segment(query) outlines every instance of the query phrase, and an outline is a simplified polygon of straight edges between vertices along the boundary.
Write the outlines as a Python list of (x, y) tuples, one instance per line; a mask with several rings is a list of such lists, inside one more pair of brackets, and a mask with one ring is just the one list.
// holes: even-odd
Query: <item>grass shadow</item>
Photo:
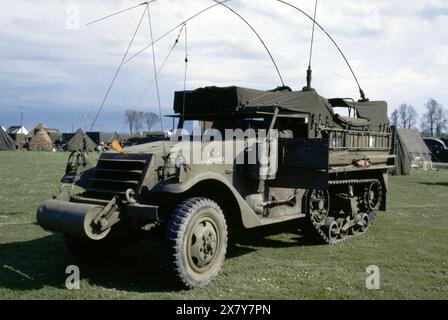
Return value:
[[(52, 235), (30, 241), (0, 244), (0, 287), (24, 291), (37, 290), (48, 286), (65, 290), (65, 282), (68, 275), (64, 272), (69, 265), (78, 265), (81, 272), (81, 278), (87, 280), (92, 285), (111, 289), (142, 293), (157, 292), (175, 292), (183, 290), (173, 279), (172, 275), (164, 268), (161, 258), (163, 253), (160, 244), (156, 242), (143, 242), (131, 248), (120, 250), (117, 254), (98, 261), (81, 262), (73, 258), (66, 247), (62, 236)], [(286, 232), (284, 228), (278, 227), (271, 227), (251, 231), (232, 237), (228, 248), (227, 259), (231, 259), (249, 254), (262, 248), (284, 248), (313, 245), (301, 237), (282, 236), (273, 239), (268, 236)]]
[[(321, 244), (305, 236), (302, 231), (303, 225), (299, 222), (286, 222), (280, 224), (272, 225), (244, 231), (244, 233), (238, 234), (233, 238), (233, 242), (238, 244), (255, 248), (289, 248), (293, 247), (316, 246)], [(293, 237), (282, 237), (282, 239), (276, 238), (274, 236), (283, 235), (288, 234), (293, 235)]]
[(422, 185), (433, 186), (441, 186), (448, 187), (448, 182), (420, 182), (418, 183)]
[(0, 215), (7, 217), (10, 217), (24, 215), (28, 215), (31, 213), (25, 212), (0, 212)]
[(68, 265), (79, 265), (82, 279), (88, 280), (89, 284), (106, 288), (136, 292), (169, 292), (182, 290), (163, 269), (160, 262), (161, 251), (158, 243), (142, 243), (132, 248), (120, 251), (115, 255), (100, 261), (91, 261), (87, 263), (77, 260), (70, 255), (61, 236), (53, 235), (30, 241), (16, 243), (0, 244), (0, 250), (2, 254), (0, 258), (0, 287), (24, 291), (41, 289), (46, 286), (65, 289), (65, 282), (68, 275), (64, 272)]

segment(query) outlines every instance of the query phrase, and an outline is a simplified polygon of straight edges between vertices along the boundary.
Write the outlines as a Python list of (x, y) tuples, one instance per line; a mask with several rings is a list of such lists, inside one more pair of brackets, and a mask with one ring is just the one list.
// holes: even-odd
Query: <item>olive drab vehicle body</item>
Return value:
[[(209, 87), (175, 94), (174, 111), (179, 118), (179, 129), (187, 129), (189, 123), (194, 122), (201, 132), (181, 131), (170, 140), (126, 148), (122, 154), (114, 151), (102, 153), (96, 165), (92, 166), (82, 152), (72, 154), (63, 183), (76, 185), (85, 190), (78, 194), (71, 193), (70, 188), (62, 188), (60, 193), (40, 207), (37, 214), (39, 224), (45, 229), (64, 234), (71, 249), (77, 254), (99, 255), (103, 247), (114, 248), (139, 240), (158, 239), (164, 243), (168, 266), (182, 283), (190, 288), (207, 284), (218, 274), (225, 257), (229, 231), (250, 229), (273, 224), (303, 221), (303, 231), (318, 242), (335, 244), (366, 232), (379, 211), (385, 210), (388, 185), (388, 170), (394, 167), (395, 158), (391, 150), (392, 137), (385, 102), (357, 101), (350, 99), (325, 99), (312, 90), (294, 92), (285, 87), (270, 92), (234, 87), (221, 88)], [(221, 133), (222, 141), (205, 138), (210, 132)], [(258, 154), (248, 163), (250, 150), (257, 150)], [(199, 147), (200, 159), (193, 159)], [(256, 133), (252, 136), (248, 133), (251, 128)], [(234, 132), (244, 133), (242, 139)], [(227, 132), (235, 133), (229, 139)]]

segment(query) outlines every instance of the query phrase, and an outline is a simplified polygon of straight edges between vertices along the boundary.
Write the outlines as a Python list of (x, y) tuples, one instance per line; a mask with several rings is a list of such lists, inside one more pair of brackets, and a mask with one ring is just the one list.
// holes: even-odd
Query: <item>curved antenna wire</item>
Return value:
[(231, 0), (220, 1), (216, 0), (212, 0), (215, 4), (204, 9), (189, 18), (182, 23), (171, 29), (159, 38), (148, 45), (134, 55), (129, 58), (125, 63), (126, 64), (132, 60), (153, 45), (164, 38), (179, 27), (184, 26), (190, 21), (202, 14), (217, 6), (223, 6), (229, 10), (242, 20), (255, 34), (260, 41), (267, 52), (274, 66), (279, 77), (283, 87), (285, 86), (284, 80), (277, 64), (272, 54), (264, 41), (259, 34), (255, 29), (246, 19), (233, 9), (224, 3), (231, 1)]
[[(109, 88), (92, 125), (91, 130), (92, 130), (101, 112), (113, 86), (123, 65), (127, 63), (158, 42), (176, 30), (195, 18), (204, 13), (219, 5), (221, 5), (232, 0), (224, 0), (220, 2), (214, 0), (215, 4), (204, 9), (189, 18), (180, 24), (170, 30), (156, 40), (153, 39), (150, 44), (138, 52), (126, 61), (126, 59), (133, 42), (142, 22), (145, 12), (143, 14), (140, 22), (128, 48)], [(284, 0), (274, 0), (286, 5), (300, 12), (313, 22), (313, 30), (316, 25), (321, 29), (334, 45), (343, 58), (349, 69), (358, 87), (361, 97), (361, 101), (368, 101), (356, 75), (347, 58), (337, 43), (321, 24), (317, 22), (316, 19), (307, 14), (306, 12), (294, 5)], [(152, 0), (141, 4), (121, 11), (89, 23), (92, 24), (98, 22), (113, 16), (133, 9), (143, 5), (146, 5), (145, 11), (149, 9), (149, 3), (156, 1)], [(240, 18), (242, 18), (239, 14)]]
[(142, 23), (145, 16), (146, 11), (148, 10), (148, 6), (146, 6), (144, 11), (141, 17), (137, 27), (128, 46), (126, 51), (116, 72), (103, 100), (94, 120), (91, 126), (91, 131), (93, 131), (93, 129), (101, 113), (113, 87), (116, 81), (121, 70), (125, 60), (128, 54)]
[[(342, 50), (337, 43), (321, 24), (303, 10), (292, 4), (286, 1), (282, 0), (274, 0), (290, 7), (298, 11), (304, 15), (309, 19), (325, 33), (325, 34), (334, 45), (338, 51), (341, 55), (349, 69), (358, 87), (361, 97), (361, 101), (365, 101), (368, 100), (365, 95), (365, 94), (360, 85), (360, 83), (354, 71), (345, 55)], [(166, 33), (142, 49), (126, 61), (125, 63), (129, 62), (146, 50), (186, 23), (194, 19), (198, 16), (206, 12), (219, 5), (221, 5), (233, 0), (225, 0), (220, 2), (206, 8), (192, 16), (180, 24), (166, 32)]]
[[(178, 44), (181, 35), (183, 30), (183, 28), (182, 27), (179, 33), (179, 34), (173, 44), (159, 69), (157, 73), (157, 76), (159, 76), (161, 72), (164, 68), (169, 58)], [(155, 81), (155, 77), (153, 77), (148, 86), (147, 86), (142, 94), (137, 101), (135, 105), (134, 109), (136, 109), (146, 95), (149, 90)]]
[(94, 24), (112, 17), (120, 14), (134, 9), (144, 5), (149, 5), (147, 4), (157, 1), (155, 0), (151, 0), (153, 1), (144, 2), (142, 3), (131, 7), (114, 13), (98, 19), (93, 21), (86, 24), (86, 26), (89, 26)]
[(282, 87), (285, 87), (285, 84), (283, 78), (276, 62), (268, 47), (267, 46), (264, 41), (259, 34), (255, 29), (246, 19), (233, 9), (227, 5), (217, 0), (211, 0), (213, 1), (229, 10), (242, 20), (255, 34), (262, 44), (267, 52), (274, 66), (282, 84)]
[(321, 25), (314, 19), (304, 11), (296, 6), (283, 0), (273, 0), (279, 2), (291, 7), (300, 12), (307, 17), (312, 21), (322, 30), (335, 46), (339, 52), (342, 56), (346, 63), (355, 80), (359, 90), (361, 97), (361, 101), (365, 101), (369, 100), (366, 97), (364, 92), (361, 87), (357, 77), (345, 55), (331, 35), (327, 32), (325, 28)]
[(220, 5), (221, 4), (231, 1), (232, 0), (224, 0), (219, 3), (216, 3), (200, 11), (176, 26), (165, 33), (157, 39), (152, 42), (125, 61), (125, 65), (126, 64), (138, 56), (152, 46), (163, 39), (170, 34), (190, 21), (201, 15), (206, 12)]

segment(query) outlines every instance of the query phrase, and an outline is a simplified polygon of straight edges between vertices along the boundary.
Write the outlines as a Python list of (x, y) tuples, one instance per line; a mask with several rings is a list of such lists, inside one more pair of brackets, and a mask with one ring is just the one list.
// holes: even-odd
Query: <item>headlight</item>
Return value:
[(179, 169), (183, 166), (186, 165), (186, 161), (185, 157), (181, 154), (180, 154), (176, 157), (175, 162), (175, 166), (178, 170)]

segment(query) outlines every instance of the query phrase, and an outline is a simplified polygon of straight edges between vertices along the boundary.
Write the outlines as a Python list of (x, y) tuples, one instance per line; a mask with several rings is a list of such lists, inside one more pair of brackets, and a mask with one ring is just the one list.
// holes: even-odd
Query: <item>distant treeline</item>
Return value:
[(435, 137), (442, 137), (446, 136), (448, 127), (448, 113), (445, 107), (434, 99), (431, 97), (425, 105), (425, 113), (419, 117), (413, 105), (404, 103), (394, 110), (390, 118), (391, 124), (398, 128), (412, 129), (413, 128), (420, 129), (424, 135)]

